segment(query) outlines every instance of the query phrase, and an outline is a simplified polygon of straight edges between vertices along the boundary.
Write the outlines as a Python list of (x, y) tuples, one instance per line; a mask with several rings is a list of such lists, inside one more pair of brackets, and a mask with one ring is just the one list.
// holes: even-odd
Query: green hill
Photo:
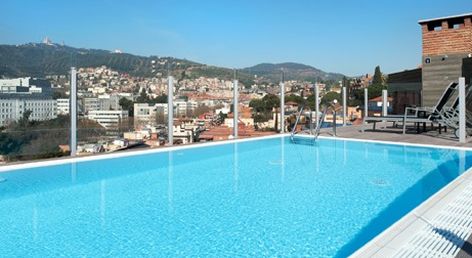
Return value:
[(315, 82), (318, 81), (337, 81), (342, 79), (344, 75), (337, 73), (328, 73), (314, 67), (302, 64), (294, 63), (286, 63), (274, 64), (264, 63), (255, 66), (243, 69), (243, 71), (270, 79), (275, 81), (280, 80), (283, 70), (286, 80), (298, 80)]
[[(196, 78), (201, 76), (210, 77), (217, 77), (223, 79), (232, 79), (234, 73), (232, 69), (206, 65), (183, 59), (153, 56), (147, 57), (124, 53), (116, 53), (105, 50), (78, 48), (54, 44), (46, 44), (31, 43), (22, 45), (0, 45), (0, 77), (17, 77), (24, 76), (43, 77), (47, 75), (55, 75), (66, 74), (72, 66), (79, 67), (96, 67), (104, 65), (114, 70), (135, 76), (146, 77), (155, 76), (159, 73), (165, 76), (168, 72), (169, 63), (173, 75), (180, 79), (189, 78)], [(281, 64), (262, 64), (238, 70), (238, 79), (246, 86), (251, 85), (256, 75), (260, 79), (275, 83), (281, 79), (280, 72), (283, 67), (288, 80), (324, 81), (329, 80), (339, 80), (344, 75), (332, 73), (327, 73), (310, 66), (293, 63), (285, 63)], [(151, 62), (155, 60), (154, 72)]]

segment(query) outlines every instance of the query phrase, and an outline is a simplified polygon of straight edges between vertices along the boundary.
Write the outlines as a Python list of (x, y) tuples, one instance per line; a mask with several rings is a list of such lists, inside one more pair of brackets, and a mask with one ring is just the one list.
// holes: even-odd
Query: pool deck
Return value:
[[(421, 144), (445, 146), (466, 147), (472, 148), (472, 138), (468, 138), (468, 142), (464, 144), (459, 142), (453, 135), (452, 131), (444, 132), (440, 134), (436, 130), (418, 134), (415, 130), (409, 130), (406, 134), (402, 134), (402, 130), (401, 127), (393, 128), (390, 122), (384, 129), (382, 124), (378, 122), (377, 129), (378, 130), (372, 131), (372, 124), (365, 127), (365, 132), (361, 132), (362, 126), (354, 126), (338, 127), (336, 130), (336, 136), (344, 138), (360, 139), (395, 142), (401, 142), (417, 144)], [(323, 128), (320, 133), (320, 135), (327, 136), (333, 136), (333, 132), (332, 128)]]
[[(431, 257), (472, 257), (472, 202), (468, 202), (472, 194), (472, 170), (452, 182), (404, 217), (353, 254), (353, 257), (414, 257), (418, 256)], [(372, 125), (366, 126), (364, 133), (361, 126), (338, 127), (336, 131), (337, 137), (361, 140), (370, 140), (400, 143), (432, 145), (451, 147), (459, 147), (472, 148), (472, 139), (468, 138), (466, 143), (460, 143), (454, 136), (451, 131), (439, 134), (437, 130), (418, 134), (415, 130), (410, 130), (407, 134), (403, 134), (400, 127), (396, 128), (389, 124), (378, 124), (376, 131), (372, 130)], [(333, 136), (333, 129), (324, 127), (319, 135), (326, 136)]]

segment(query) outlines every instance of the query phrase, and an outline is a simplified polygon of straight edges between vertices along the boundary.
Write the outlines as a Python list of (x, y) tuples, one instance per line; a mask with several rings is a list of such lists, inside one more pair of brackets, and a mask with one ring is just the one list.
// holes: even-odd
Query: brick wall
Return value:
[(464, 20), (464, 24), (461, 24), (459, 28), (450, 28), (447, 20), (441, 22), (440, 25), (443, 29), (439, 30), (429, 30), (432, 28), (428, 28), (428, 23), (422, 23), (423, 53), (424, 57), (447, 54), (468, 53), (472, 53), (472, 24), (471, 17), (466, 17)]

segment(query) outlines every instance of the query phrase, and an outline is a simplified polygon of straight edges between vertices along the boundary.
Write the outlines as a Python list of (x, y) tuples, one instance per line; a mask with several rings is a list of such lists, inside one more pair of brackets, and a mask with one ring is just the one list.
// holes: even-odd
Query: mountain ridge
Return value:
[[(37, 43), (27, 43), (19, 45), (0, 45), (0, 77), (19, 77), (24, 76), (43, 77), (49, 75), (67, 74), (71, 66), (80, 67), (96, 67), (104, 65), (120, 72), (142, 77), (148, 77), (157, 75), (167, 75), (169, 64), (171, 64), (173, 74), (186, 78), (196, 78), (201, 76), (214, 77), (221, 77), (225, 79), (233, 79), (233, 69), (223, 67), (208, 65), (181, 58), (150, 56), (144, 56), (127, 53), (116, 52), (100, 49), (78, 48), (65, 45)], [(312, 66), (294, 62), (286, 62), (282, 63), (262, 63), (249, 67), (238, 69), (238, 76), (247, 83), (252, 83), (256, 77), (274, 83), (281, 79), (281, 71), (284, 70), (286, 80), (295, 80), (315, 82), (320, 81), (336, 81), (342, 79), (343, 75), (339, 73), (332, 73), (326, 72)], [(154, 68), (151, 64), (152, 60), (156, 61)]]

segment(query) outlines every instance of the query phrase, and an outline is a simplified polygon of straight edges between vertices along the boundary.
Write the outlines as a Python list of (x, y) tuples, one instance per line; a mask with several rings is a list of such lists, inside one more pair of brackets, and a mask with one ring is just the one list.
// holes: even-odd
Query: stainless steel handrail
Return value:
[(291, 140), (293, 141), (296, 129), (297, 126), (300, 119), (302, 113), (304, 109), (304, 105), (302, 105), (296, 119), (295, 125), (293, 127), (291, 133)]
[(315, 135), (314, 139), (315, 141), (318, 137), (319, 136), (322, 124), (322, 122), (323, 122), (325, 118), (327, 113), (328, 107), (325, 107), (320, 118), (317, 122), (317, 123), (315, 131)]

